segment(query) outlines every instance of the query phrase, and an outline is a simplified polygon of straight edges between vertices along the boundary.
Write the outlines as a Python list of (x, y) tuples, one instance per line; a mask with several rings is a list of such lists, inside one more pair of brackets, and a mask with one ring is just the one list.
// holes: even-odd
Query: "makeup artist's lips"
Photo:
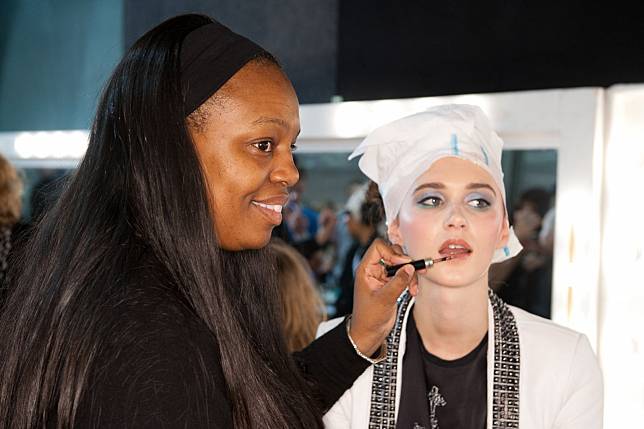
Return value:
[(439, 251), (440, 256), (449, 256), (453, 259), (460, 259), (468, 257), (472, 252), (471, 246), (464, 240), (460, 239), (453, 240), (448, 240), (441, 244)]
[(278, 225), (282, 222), (282, 210), (288, 200), (288, 195), (282, 195), (259, 200), (251, 200), (252, 205), (258, 209), (262, 214), (271, 224)]

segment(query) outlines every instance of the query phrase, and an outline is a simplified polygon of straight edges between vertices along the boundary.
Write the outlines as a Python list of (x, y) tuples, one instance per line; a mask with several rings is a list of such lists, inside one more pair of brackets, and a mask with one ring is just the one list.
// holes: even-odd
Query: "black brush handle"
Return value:
[(426, 268), (425, 259), (420, 259), (406, 263), (390, 266), (385, 267), (387, 277), (391, 277), (395, 275), (398, 270), (406, 265), (411, 265), (417, 270), (421, 270)]

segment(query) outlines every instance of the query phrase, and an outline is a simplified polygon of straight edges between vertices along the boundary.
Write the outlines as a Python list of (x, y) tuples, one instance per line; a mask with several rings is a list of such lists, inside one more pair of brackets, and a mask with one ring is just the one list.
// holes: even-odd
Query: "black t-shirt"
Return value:
[(402, 391), (397, 423), (397, 429), (485, 429), (487, 413), (487, 355), (488, 335), (484, 337), (478, 346), (464, 357), (455, 360), (447, 361), (434, 356), (425, 349), (416, 327), (413, 315), (409, 316), (407, 327), (407, 345), (403, 363)]

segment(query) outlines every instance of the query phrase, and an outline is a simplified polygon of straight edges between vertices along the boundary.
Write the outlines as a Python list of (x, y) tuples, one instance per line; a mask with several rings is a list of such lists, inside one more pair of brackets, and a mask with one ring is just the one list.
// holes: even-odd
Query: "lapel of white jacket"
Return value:
[(493, 318), (492, 323), (493, 329), (488, 331), (489, 339), (493, 339), (493, 345), (492, 368), (490, 357), (488, 353), (488, 427), (494, 429), (519, 428), (520, 355), (520, 349), (518, 327), (514, 316), (509, 307), (490, 289), (489, 294), (489, 301), (492, 311)]

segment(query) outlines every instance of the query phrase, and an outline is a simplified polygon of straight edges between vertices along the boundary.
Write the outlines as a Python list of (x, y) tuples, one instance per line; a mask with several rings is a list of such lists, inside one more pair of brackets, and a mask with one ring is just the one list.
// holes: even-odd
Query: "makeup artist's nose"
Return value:
[(461, 208), (458, 206), (451, 206), (446, 213), (446, 217), (444, 226), (448, 229), (464, 229), (467, 225), (467, 221), (463, 213)]
[(299, 179), (299, 173), (296, 167), (291, 153), (282, 153), (275, 157), (273, 168), (270, 174), (270, 180), (275, 183), (282, 183), (289, 187), (295, 185)]

